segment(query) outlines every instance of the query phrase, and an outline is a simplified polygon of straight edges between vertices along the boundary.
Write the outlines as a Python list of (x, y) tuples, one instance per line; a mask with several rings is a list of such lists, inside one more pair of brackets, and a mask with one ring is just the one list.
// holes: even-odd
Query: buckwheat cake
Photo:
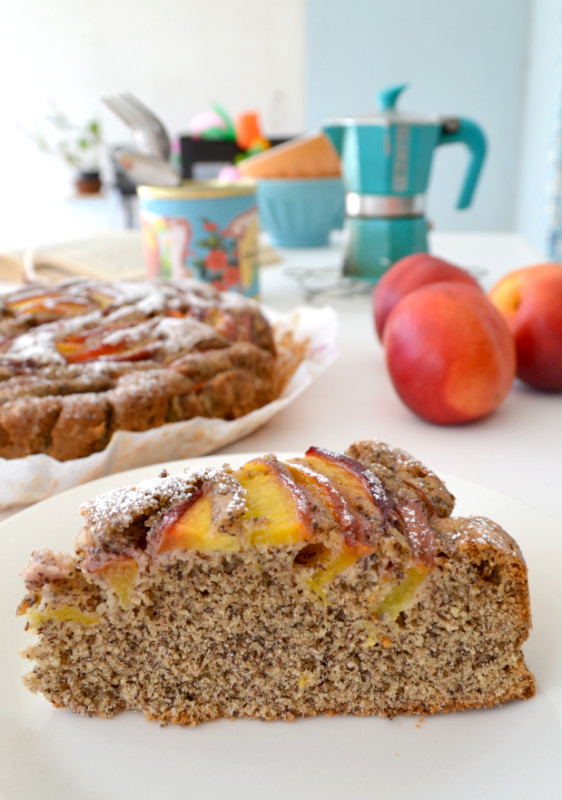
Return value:
[(272, 401), (280, 391), (279, 368), (272, 329), (257, 302), (193, 280), (165, 281), (104, 282), (74, 279), (50, 287), (35, 285), (23, 287), (0, 297), (0, 457), (11, 459), (42, 452), (62, 461), (84, 457), (105, 448), (117, 430), (140, 431), (196, 417), (235, 419)]
[(375, 440), (352, 444), (344, 455), (312, 446), (303, 457), (282, 462), (270, 454), (237, 468), (197, 468), (109, 491), (82, 506), (85, 522), (72, 555), (37, 549), (23, 574), (27, 591), (18, 609), (35, 641), (22, 654), (34, 664), (23, 680), (29, 690), (43, 694), (53, 705), (83, 714), (110, 717), (123, 710), (140, 710), (148, 719), (190, 725), (223, 717), (275, 720), (326, 714), (382, 715), (425, 714), (490, 706), (534, 695), (534, 681), (520, 651), (531, 626), (526, 566), (516, 542), (495, 523), (482, 517), (453, 518), (454, 498), (436, 475), (405, 453)]

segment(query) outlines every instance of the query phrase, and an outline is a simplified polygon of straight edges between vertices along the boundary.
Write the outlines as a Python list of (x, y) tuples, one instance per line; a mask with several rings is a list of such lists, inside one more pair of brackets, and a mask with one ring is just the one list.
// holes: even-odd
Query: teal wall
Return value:
[(512, 230), (516, 219), (518, 175), (524, 107), (526, 68), (532, 0), (331, 0), (306, 0), (305, 41), (306, 121), (308, 127), (315, 127), (329, 117), (367, 112), (373, 107), (375, 90), (395, 83), (410, 82), (411, 88), (402, 96), (400, 105), (405, 110), (467, 116), (480, 123), (488, 136), (489, 154), (472, 209), (456, 212), (455, 206), (467, 162), (467, 154), (462, 144), (438, 150), (434, 161), (429, 194), (429, 218), (439, 230)]
[[(556, 188), (552, 185), (555, 155), (553, 151), (556, 130), (562, 131), (562, 38), (562, 3), (558, 0), (533, 0), (532, 16), (529, 32), (528, 64), (519, 177), (517, 228), (544, 256), (549, 256), (548, 238), (549, 230), (548, 207), (546, 203), (546, 193)], [(557, 147), (561, 147), (562, 143), (558, 132)], [(557, 189), (562, 194), (562, 185)]]

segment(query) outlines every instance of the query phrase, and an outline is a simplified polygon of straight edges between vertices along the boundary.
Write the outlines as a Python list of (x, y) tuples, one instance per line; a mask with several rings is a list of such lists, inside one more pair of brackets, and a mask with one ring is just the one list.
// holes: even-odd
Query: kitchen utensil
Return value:
[(166, 187), (178, 186), (181, 182), (181, 177), (178, 171), (169, 163), (161, 158), (136, 151), (118, 151), (115, 155), (115, 159), (121, 169), (135, 185), (150, 185)]
[(323, 127), (340, 155), (346, 195), (346, 224), (348, 243), (344, 265), (344, 275), (375, 282), (391, 264), (410, 253), (427, 251), (427, 221), (424, 215), (425, 197), (434, 149), (440, 145), (461, 142), (468, 147), (471, 158), (457, 205), (459, 209), (467, 208), (472, 200), (486, 152), (485, 136), (478, 125), (468, 119), (429, 115), (404, 114), (396, 109), (397, 99), (407, 84), (384, 89), (377, 96), (378, 112), (362, 117), (348, 117), (330, 122)]
[(169, 158), (171, 150), (170, 138), (163, 124), (150, 109), (130, 93), (123, 93), (118, 95), (103, 98), (104, 104), (109, 108), (132, 129), (135, 140), (140, 151), (149, 155), (159, 156), (165, 160)]
[(140, 101), (140, 100), (130, 93), (125, 93), (123, 97), (145, 117), (159, 144), (160, 152), (164, 159), (168, 159), (171, 152), (171, 144), (170, 137), (167, 130), (161, 120), (156, 116), (152, 110)]

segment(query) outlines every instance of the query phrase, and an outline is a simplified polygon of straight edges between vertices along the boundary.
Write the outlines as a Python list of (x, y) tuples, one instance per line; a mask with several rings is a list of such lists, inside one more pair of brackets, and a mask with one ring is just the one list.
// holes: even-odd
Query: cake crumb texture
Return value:
[(43, 694), (54, 706), (108, 718), (123, 710), (141, 711), (147, 719), (187, 726), (221, 718), (292, 719), (323, 714), (381, 715), (426, 714), (491, 706), (534, 695), (534, 679), (525, 665), (521, 648), (529, 633), (531, 620), (525, 561), (515, 541), (495, 523), (482, 517), (451, 517), (455, 500), (439, 478), (413, 458), (379, 441), (353, 443), (345, 455), (313, 447), (302, 458), (281, 462), (270, 454), (238, 468), (195, 469), (111, 491), (83, 505), (84, 524), (72, 556), (36, 550), (23, 574), (27, 592), (19, 607), (35, 640), (22, 654), (34, 664), (23, 680), (29, 690)]

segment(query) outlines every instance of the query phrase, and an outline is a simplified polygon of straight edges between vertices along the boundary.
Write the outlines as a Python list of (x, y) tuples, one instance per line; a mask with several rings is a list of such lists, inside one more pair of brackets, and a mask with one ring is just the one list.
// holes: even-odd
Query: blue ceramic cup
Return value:
[(291, 248), (327, 246), (330, 232), (343, 226), (345, 207), (345, 194), (341, 177), (319, 177), (317, 178), (264, 178), (257, 181), (257, 196), (260, 225), (268, 234), (274, 246)]

